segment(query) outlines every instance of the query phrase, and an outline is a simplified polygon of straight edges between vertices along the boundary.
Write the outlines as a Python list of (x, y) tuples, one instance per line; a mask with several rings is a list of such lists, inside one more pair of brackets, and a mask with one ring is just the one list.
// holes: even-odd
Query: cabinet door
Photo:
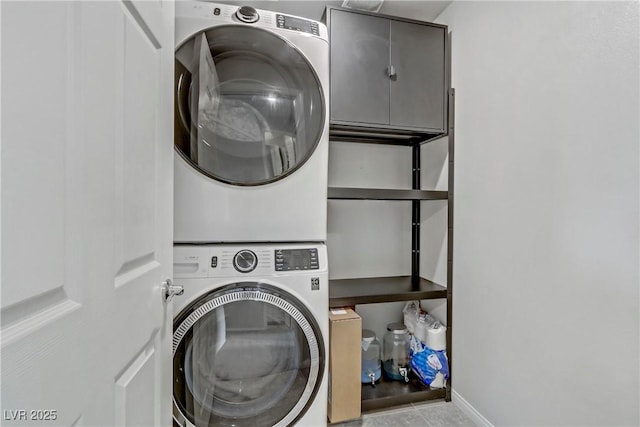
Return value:
[(389, 65), (389, 21), (383, 18), (336, 10), (331, 10), (330, 25), (331, 60), (330, 64), (331, 86), (331, 120), (389, 125), (389, 79), (387, 72)]
[(390, 123), (392, 127), (411, 127), (438, 130), (444, 130), (445, 46), (445, 28), (391, 20), (390, 25), (391, 55), (391, 63), (395, 69), (396, 74), (390, 82)]

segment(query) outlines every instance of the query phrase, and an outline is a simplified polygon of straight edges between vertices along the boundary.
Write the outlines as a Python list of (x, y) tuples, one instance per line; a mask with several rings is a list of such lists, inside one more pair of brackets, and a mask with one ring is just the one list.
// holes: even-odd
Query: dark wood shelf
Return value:
[(330, 136), (332, 141), (344, 142), (367, 143), (392, 145), (411, 146), (420, 145), (443, 137), (447, 135), (446, 131), (439, 129), (399, 129), (383, 125), (379, 125), (374, 128), (370, 127), (365, 124), (359, 125), (349, 122), (344, 122), (333, 120), (330, 123)]
[(334, 187), (328, 187), (328, 199), (362, 200), (448, 200), (448, 191), (414, 190), (382, 189), (360, 188)]
[(360, 304), (390, 302), (447, 298), (447, 288), (421, 277), (415, 287), (410, 276), (396, 276), (392, 277), (358, 278), (354, 279), (334, 279), (329, 281), (329, 307), (342, 307)]
[(419, 379), (412, 377), (409, 383), (405, 383), (398, 381), (391, 381), (385, 380), (384, 377), (373, 387), (369, 384), (363, 384), (361, 389), (362, 397), (361, 408), (363, 412), (376, 410), (410, 403), (419, 402), (436, 399), (444, 399), (446, 396), (446, 389), (431, 389), (424, 385)]

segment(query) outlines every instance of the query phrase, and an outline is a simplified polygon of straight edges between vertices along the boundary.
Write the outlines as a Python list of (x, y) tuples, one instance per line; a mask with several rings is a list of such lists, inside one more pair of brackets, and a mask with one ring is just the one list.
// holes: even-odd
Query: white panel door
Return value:
[(172, 211), (174, 3), (159, 1), (58, 2), (1, 2), (1, 84), (2, 95), (1, 150), (1, 397), (1, 425), (171, 425), (171, 307), (163, 302), (162, 282), (172, 274)]

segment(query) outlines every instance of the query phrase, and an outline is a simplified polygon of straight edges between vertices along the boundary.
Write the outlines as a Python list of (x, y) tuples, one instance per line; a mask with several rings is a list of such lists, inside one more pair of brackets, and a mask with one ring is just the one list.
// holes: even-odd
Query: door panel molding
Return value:
[[(11, 307), (7, 310), (2, 312), (2, 324), (1, 335), (2, 333), (1, 347), (5, 348), (35, 332), (41, 328), (55, 323), (79, 309), (82, 305), (74, 301), (68, 299), (51, 304), (49, 296), (38, 302), (38, 298), (27, 300), (20, 304)], [(52, 292), (57, 298), (60, 288)], [(45, 308), (39, 310), (39, 307), (46, 303)]]
[[(2, 55), (13, 59), (10, 65), (3, 62), (2, 77), (2, 248), (3, 255), (2, 278), (3, 287), (2, 307), (8, 307), (50, 291), (65, 283), (65, 237), (69, 231), (67, 199), (66, 152), (74, 136), (70, 119), (73, 112), (74, 96), (72, 65), (75, 61), (75, 38), (79, 30), (74, 18), (77, 6), (72, 2), (63, 6), (50, 3), (21, 5), (8, 2), (2, 5), (8, 18), (2, 20)], [(56, 49), (40, 49), (43, 31), (47, 33), (46, 43)], [(37, 269), (34, 266), (33, 245), (37, 240), (38, 248)], [(41, 108), (51, 104), (59, 108)], [(11, 44), (4, 40), (20, 40)]]
[(160, 267), (160, 263), (156, 260), (154, 251), (150, 253), (142, 256), (130, 261), (124, 263), (117, 273), (114, 282), (115, 288), (118, 288), (127, 284)]
[[(123, 426), (134, 425), (155, 425), (155, 415), (156, 409), (155, 387), (149, 390), (150, 385), (155, 385), (156, 365), (157, 361), (156, 342), (156, 332), (141, 352), (136, 355), (133, 359), (115, 379), (115, 399), (114, 403), (115, 417), (115, 425)], [(144, 413), (141, 408), (151, 409), (150, 413)], [(145, 400), (144, 404), (141, 400)]]
[[(155, 159), (159, 133), (156, 125), (161, 120), (157, 106), (159, 97), (158, 87), (161, 75), (160, 46), (133, 3), (124, 1), (122, 11), (124, 20), (118, 42), (122, 48), (118, 54), (117, 75), (119, 90), (117, 97), (117, 106), (122, 108), (122, 114), (117, 117), (118, 134), (122, 136), (116, 143), (116, 161), (115, 176), (116, 186), (119, 190), (116, 199), (116, 214), (122, 227), (120, 231), (120, 248), (118, 256), (120, 264), (119, 275), (123, 274), (128, 266), (151, 253), (155, 245), (155, 232), (157, 228), (155, 210), (157, 205), (155, 187), (157, 181), (155, 163), (142, 161), (144, 159)], [(146, 271), (153, 269), (155, 265), (148, 265)], [(116, 286), (122, 283), (119, 277), (116, 281)], [(147, 70), (143, 75), (141, 69)]]
[[(157, 21), (159, 19), (155, 13), (149, 12), (150, 9), (145, 9), (145, 5), (139, 2), (134, 3), (133, 1), (125, 0), (122, 3), (129, 12), (135, 23), (137, 23), (141, 31), (145, 34), (152, 45), (157, 49), (161, 49), (162, 45), (154, 33), (155, 33), (150, 26), (150, 24), (158, 25)], [(149, 20), (143, 17), (143, 13), (148, 16)], [(141, 8), (144, 12), (140, 14), (139, 8)]]

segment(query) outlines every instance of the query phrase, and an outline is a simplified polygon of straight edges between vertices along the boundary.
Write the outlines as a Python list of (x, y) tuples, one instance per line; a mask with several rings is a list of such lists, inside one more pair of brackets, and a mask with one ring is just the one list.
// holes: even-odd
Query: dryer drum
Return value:
[(323, 340), (315, 321), (304, 305), (291, 295), (271, 285), (262, 283), (244, 282), (223, 287), (195, 301), (177, 316), (174, 323), (174, 417), (180, 425), (214, 426), (290, 425), (303, 415), (314, 398), (323, 376), (324, 356)]
[(297, 169), (311, 156), (319, 142), (324, 126), (324, 99), (318, 78), (311, 65), (298, 49), (282, 38), (264, 29), (233, 25), (210, 28), (193, 36), (177, 48), (175, 58), (175, 149), (190, 165), (203, 174), (220, 181), (237, 185), (261, 185), (283, 178)]

